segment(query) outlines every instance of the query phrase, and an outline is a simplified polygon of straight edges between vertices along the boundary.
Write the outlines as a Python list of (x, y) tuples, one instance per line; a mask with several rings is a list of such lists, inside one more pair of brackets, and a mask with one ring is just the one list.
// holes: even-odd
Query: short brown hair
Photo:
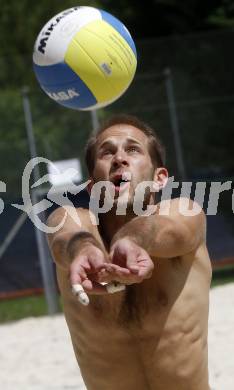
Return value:
[(148, 125), (136, 117), (131, 115), (123, 114), (119, 114), (114, 116), (113, 116), (102, 124), (95, 133), (89, 139), (86, 146), (85, 155), (86, 164), (90, 175), (92, 174), (95, 164), (96, 143), (99, 136), (102, 133), (107, 129), (115, 125), (124, 124), (133, 126), (142, 131), (148, 138), (148, 148), (149, 152), (152, 162), (155, 167), (160, 166), (165, 166), (165, 151), (164, 147), (153, 129)]

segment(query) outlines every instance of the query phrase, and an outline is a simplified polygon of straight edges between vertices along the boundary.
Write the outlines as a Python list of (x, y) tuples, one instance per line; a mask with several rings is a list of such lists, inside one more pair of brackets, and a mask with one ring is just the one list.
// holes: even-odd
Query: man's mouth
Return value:
[(127, 188), (129, 187), (130, 183), (130, 174), (126, 173), (122, 173), (124, 174), (119, 174), (114, 176), (111, 180), (115, 188), (115, 191), (119, 193), (120, 192), (121, 192)]

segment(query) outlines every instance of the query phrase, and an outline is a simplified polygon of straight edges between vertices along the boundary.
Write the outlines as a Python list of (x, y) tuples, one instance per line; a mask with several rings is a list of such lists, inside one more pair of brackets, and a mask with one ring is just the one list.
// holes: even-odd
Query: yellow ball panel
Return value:
[(97, 66), (87, 53), (85, 49), (80, 45), (78, 44), (76, 40), (72, 40), (67, 50), (65, 57), (65, 61), (69, 66), (82, 80), (91, 91), (96, 98), (99, 103), (115, 97), (115, 91), (110, 84), (101, 70)]
[(98, 20), (88, 24), (85, 28), (85, 30), (91, 32), (93, 35), (97, 36), (103, 40), (115, 51), (125, 64), (130, 75), (132, 75), (135, 73), (137, 61), (136, 60), (136, 56), (127, 42), (119, 33), (115, 28), (103, 20)]
[(88, 26), (80, 30), (74, 37), (68, 47), (65, 57), (65, 61), (79, 76), (85, 83), (95, 96), (98, 102), (102, 102), (112, 99), (126, 90), (134, 75), (136, 67), (136, 58), (131, 48), (118, 32), (114, 28), (104, 21), (100, 20), (89, 23)]

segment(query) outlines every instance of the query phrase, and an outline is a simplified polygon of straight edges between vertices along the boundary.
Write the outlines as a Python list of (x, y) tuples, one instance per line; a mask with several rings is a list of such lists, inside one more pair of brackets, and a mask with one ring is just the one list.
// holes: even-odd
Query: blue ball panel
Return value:
[(66, 63), (62, 62), (53, 65), (41, 66), (34, 63), (34, 70), (37, 78), (40, 84), (45, 85), (50, 85), (55, 83), (59, 80), (66, 82), (69, 82), (75, 80), (78, 76)]
[(131, 48), (137, 58), (137, 56), (136, 48), (134, 42), (131, 37), (127, 32), (122, 23), (116, 18), (110, 14), (102, 10), (99, 10), (102, 16), (103, 21), (104, 20), (117, 30), (120, 34), (127, 42)]
[(58, 103), (66, 107), (75, 109), (84, 108), (95, 105), (97, 102), (97, 100), (88, 87), (84, 83), (77, 74), (70, 69), (66, 63), (58, 63), (58, 64), (46, 66), (41, 66), (34, 64), (34, 70), (37, 78), (40, 84), (42, 89), (53, 99)]

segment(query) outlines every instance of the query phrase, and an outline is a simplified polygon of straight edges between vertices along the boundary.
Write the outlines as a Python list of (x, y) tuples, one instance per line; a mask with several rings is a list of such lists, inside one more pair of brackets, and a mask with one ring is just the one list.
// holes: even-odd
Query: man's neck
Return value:
[[(129, 204), (126, 211), (126, 215), (116, 215), (116, 207), (114, 207), (108, 212), (103, 214), (99, 214), (99, 221), (100, 219), (99, 227), (99, 231), (102, 238), (108, 249), (112, 240), (112, 239), (119, 229), (129, 222), (133, 219), (137, 217), (133, 210), (133, 206)], [(144, 203), (143, 208), (146, 213), (147, 206), (155, 204), (155, 199), (151, 196), (149, 200)]]
[(115, 210), (109, 212), (104, 214), (99, 215), (100, 224), (99, 225), (99, 231), (102, 238), (106, 245), (109, 247), (110, 244), (113, 237), (118, 230), (128, 222), (137, 216), (132, 212), (127, 212), (126, 215), (116, 215), (116, 214)]

